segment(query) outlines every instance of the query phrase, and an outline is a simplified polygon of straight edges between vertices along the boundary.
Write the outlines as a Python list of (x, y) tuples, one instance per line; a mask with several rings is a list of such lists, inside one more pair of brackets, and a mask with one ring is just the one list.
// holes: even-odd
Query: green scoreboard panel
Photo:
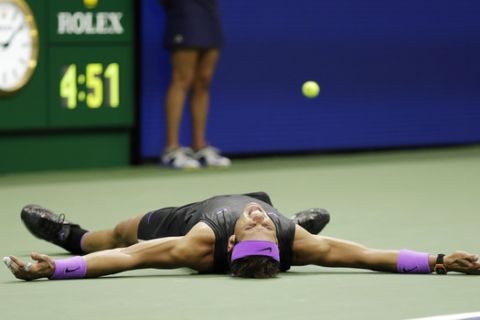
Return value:
[(133, 6), (131, 0), (99, 0), (96, 5), (95, 10), (85, 10), (85, 4), (93, 1), (74, 0), (66, 1), (51, 0), (49, 11), (55, 14), (56, 24), (50, 26), (48, 33), (51, 44), (49, 54), (49, 90), (50, 124), (55, 127), (79, 127), (131, 125), (133, 117), (133, 82), (134, 76), (132, 68), (133, 62)]
[[(0, 172), (43, 169), (54, 169), (128, 164), (130, 155), (130, 135), (134, 122), (134, 81), (135, 77), (134, 60), (134, 40), (135, 28), (133, 0), (0, 0), (0, 150), (8, 150), (8, 156), (0, 161)], [(43, 158), (45, 163), (24, 164), (19, 167), (19, 158), (24, 156), (25, 151), (19, 148), (37, 148), (43, 145), (45, 150), (53, 150), (64, 141), (64, 147), (58, 152), (66, 152), (63, 162), (56, 163), (54, 159)], [(26, 82), (17, 86), (11, 85), (15, 76), (21, 71), (23, 64), (34, 70)], [(19, 48), (33, 44), (38, 44), (38, 57), (26, 57), (35, 49), (13, 52)], [(66, 156), (74, 150), (77, 155), (79, 147), (83, 148), (83, 154), (90, 154), (82, 160)], [(18, 70), (10, 70), (9, 63), (22, 56)], [(32, 17), (19, 20), (17, 12), (26, 9)], [(38, 40), (29, 40), (28, 34), (37, 33)]]
[(131, 65), (132, 53), (130, 48), (125, 49), (109, 47), (98, 47), (93, 50), (87, 47), (56, 47), (50, 50), (50, 61), (49, 68), (50, 72), (49, 91), (50, 123), (54, 127), (113, 126), (130, 125), (132, 121), (132, 108), (133, 102), (132, 87), (133, 71)]

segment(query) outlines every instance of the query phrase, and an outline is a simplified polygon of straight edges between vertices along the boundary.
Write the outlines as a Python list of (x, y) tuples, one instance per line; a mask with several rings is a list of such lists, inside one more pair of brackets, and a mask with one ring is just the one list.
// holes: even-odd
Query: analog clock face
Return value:
[(28, 81), (32, 75), (37, 63), (38, 49), (38, 32), (31, 11), (26, 3), (22, 0), (0, 0), (0, 93), (12, 93), (22, 88)]

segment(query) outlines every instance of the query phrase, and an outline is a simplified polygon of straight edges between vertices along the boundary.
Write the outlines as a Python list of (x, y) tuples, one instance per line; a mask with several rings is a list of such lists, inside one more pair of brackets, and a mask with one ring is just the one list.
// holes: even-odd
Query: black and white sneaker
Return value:
[(205, 167), (217, 167), (226, 168), (231, 166), (231, 160), (226, 157), (221, 155), (220, 150), (214, 147), (210, 146), (205, 146), (205, 147), (195, 152), (193, 156), (200, 164)]
[(64, 247), (70, 233), (72, 227), (79, 227), (79, 225), (70, 223), (69, 221), (65, 220), (65, 215), (63, 214), (58, 215), (50, 210), (38, 205), (31, 204), (24, 207), (21, 212), (21, 218), (27, 228), (34, 236), (60, 246)]
[(169, 150), (165, 150), (160, 157), (161, 163), (164, 166), (176, 169), (196, 169), (201, 167), (200, 162), (193, 157), (193, 152), (190, 148), (182, 147), (173, 149)]
[(317, 234), (321, 232), (325, 226), (329, 223), (330, 219), (330, 214), (326, 209), (318, 208), (312, 208), (297, 213), (291, 218), (293, 222), (306, 229), (309, 233), (313, 234)]

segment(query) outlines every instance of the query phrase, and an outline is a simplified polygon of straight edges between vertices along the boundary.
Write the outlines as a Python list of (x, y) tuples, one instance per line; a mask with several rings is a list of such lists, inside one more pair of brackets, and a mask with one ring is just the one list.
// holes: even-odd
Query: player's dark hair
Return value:
[(230, 271), (231, 275), (235, 277), (254, 278), (272, 278), (276, 277), (279, 271), (279, 262), (278, 262), (270, 257), (262, 256), (248, 256), (231, 262), (230, 267)]

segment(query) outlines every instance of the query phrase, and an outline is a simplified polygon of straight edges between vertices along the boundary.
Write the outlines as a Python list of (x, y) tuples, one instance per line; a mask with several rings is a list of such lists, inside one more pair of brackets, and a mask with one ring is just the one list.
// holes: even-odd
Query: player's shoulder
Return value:
[(215, 237), (213, 231), (209, 226), (202, 222), (198, 222), (185, 236), (179, 238), (173, 254), (182, 266), (188, 267), (200, 271), (205, 272), (210, 271), (213, 267), (214, 259)]
[(200, 241), (204, 243), (210, 243), (214, 244), (215, 240), (215, 234), (213, 230), (207, 223), (201, 221), (197, 223), (196, 223), (185, 236), (185, 237), (193, 239), (196, 241)]

